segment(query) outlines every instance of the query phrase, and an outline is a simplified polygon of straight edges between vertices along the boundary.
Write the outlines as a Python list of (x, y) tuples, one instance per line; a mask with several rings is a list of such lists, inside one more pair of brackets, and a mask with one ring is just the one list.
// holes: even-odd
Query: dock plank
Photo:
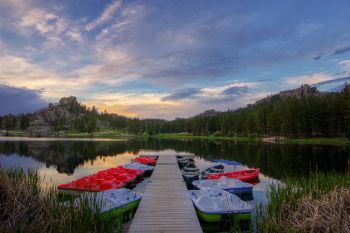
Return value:
[(190, 197), (190, 196), (183, 179), (175, 157), (171, 155), (160, 155), (155, 168), (148, 184), (145, 190), (144, 195), (137, 210), (128, 232), (131, 233), (146, 233), (150, 232), (155, 233), (159, 232), (170, 233), (180, 232), (203, 233)]

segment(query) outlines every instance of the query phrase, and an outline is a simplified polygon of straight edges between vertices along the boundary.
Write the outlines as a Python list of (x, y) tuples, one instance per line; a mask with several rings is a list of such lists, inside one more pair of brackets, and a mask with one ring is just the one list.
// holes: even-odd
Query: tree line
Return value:
[[(81, 105), (77, 111), (77, 115), (70, 127), (81, 132), (88, 132), (92, 133), (98, 129), (101, 123), (105, 123), (106, 127), (125, 131), (132, 134), (141, 134), (154, 135), (164, 133), (186, 133), (194, 135), (215, 136), (262, 136), (291, 137), (289, 138), (318, 136), (327, 137), (350, 137), (350, 86), (346, 85), (342, 92), (336, 93), (322, 93), (315, 95), (292, 97), (283, 97), (279, 95), (274, 95), (269, 98), (252, 105), (232, 111), (220, 112), (212, 111), (208, 111), (193, 117), (187, 118), (180, 118), (170, 121), (159, 119), (146, 119), (130, 118), (105, 112), (99, 113), (95, 108), (89, 109)], [(16, 116), (10, 115), (0, 117), (0, 125), (3, 130), (20, 129), (24, 130), (29, 126), (31, 114), (21, 114)], [(67, 119), (57, 119), (53, 124), (54, 131), (63, 130)]]
[(222, 112), (217, 112), (209, 111), (187, 119), (177, 119), (170, 121), (155, 119), (133, 119), (105, 113), (100, 116), (110, 122), (111, 127), (115, 128), (124, 129), (131, 133), (138, 134), (143, 133), (153, 135), (163, 133), (188, 133), (193, 135), (236, 136), (280, 136), (292, 138), (297, 137), (310, 137), (314, 136), (331, 137), (350, 137), (350, 89), (348, 85), (341, 93), (323, 93), (316, 95), (293, 97), (284, 98), (278, 95), (271, 96), (268, 100), (259, 102), (255, 104), (232, 111)]

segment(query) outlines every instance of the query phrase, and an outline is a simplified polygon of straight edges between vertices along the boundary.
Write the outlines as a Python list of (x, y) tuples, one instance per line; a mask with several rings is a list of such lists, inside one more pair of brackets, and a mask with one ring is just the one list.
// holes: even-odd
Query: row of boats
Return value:
[(259, 182), (259, 168), (249, 169), (238, 171), (225, 171), (225, 166), (232, 166), (240, 165), (238, 162), (225, 160), (215, 160), (214, 163), (220, 163), (202, 171), (196, 166), (194, 160), (185, 158), (181, 156), (177, 156), (177, 160), (183, 176), (188, 188), (194, 190), (190, 190), (191, 198), (197, 213), (200, 219), (206, 222), (220, 222), (227, 218), (240, 226), (242, 222), (246, 222), (251, 220), (251, 213), (253, 210), (253, 206), (246, 202), (247, 198), (252, 200), (253, 194), (253, 186)]
[(72, 202), (68, 201), (63, 204), (66, 206), (72, 206), (77, 207), (81, 205), (83, 201), (89, 205), (90, 209), (99, 211), (105, 218), (109, 218), (122, 215), (135, 210), (138, 206), (143, 195), (128, 189), (134, 187), (139, 182), (152, 174), (155, 165), (157, 161), (156, 158), (148, 157), (136, 157), (129, 163), (109, 169), (103, 170), (89, 176), (86, 176), (70, 182), (58, 185), (58, 193), (65, 195), (73, 195), (80, 194)]
[[(251, 205), (241, 199), (243, 195), (252, 195), (253, 190), (253, 186), (257, 181), (259, 173), (259, 168), (240, 171), (225, 171), (225, 166), (238, 165), (232, 161), (214, 161), (216, 165), (202, 171), (196, 166), (194, 159), (187, 159), (181, 156), (177, 156), (178, 163), (185, 181), (190, 189), (190, 193), (193, 204), (200, 219), (206, 222), (220, 222), (228, 218), (238, 223), (242, 221), (250, 221), (253, 208)], [(96, 203), (99, 203), (99, 211), (108, 218), (124, 214), (135, 210), (138, 206), (143, 195), (135, 192), (127, 188), (135, 187), (136, 184), (144, 178), (151, 175), (157, 162), (157, 157), (136, 157), (129, 163), (109, 169), (103, 170), (91, 175), (64, 184), (58, 185), (59, 192), (63, 194), (75, 194), (84, 192), (71, 202), (66, 202), (65, 205), (78, 207), (83, 199), (88, 199), (88, 203), (92, 209), (96, 208)]]

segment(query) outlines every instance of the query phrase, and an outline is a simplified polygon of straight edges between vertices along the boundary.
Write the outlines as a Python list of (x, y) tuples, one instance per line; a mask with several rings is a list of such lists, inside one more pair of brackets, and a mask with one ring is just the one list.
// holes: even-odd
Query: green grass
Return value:
[(25, 131), (21, 131), (11, 130), (8, 131), (4, 130), (0, 130), (0, 133), (3, 135), (9, 134), (7, 135), (12, 136), (25, 136)]
[(310, 144), (329, 145), (350, 145), (350, 140), (346, 138), (304, 138), (300, 139), (292, 139), (286, 140), (287, 143), (296, 144)]
[(216, 140), (222, 140), (241, 141), (257, 141), (257, 138), (255, 137), (245, 137), (237, 136), (233, 137), (217, 136), (211, 136), (213, 135), (205, 136), (206, 135), (198, 136), (190, 134), (158, 134), (156, 135), (152, 135), (148, 137), (150, 137), (162, 139), (197, 139)]
[[(103, 128), (105, 129), (100, 129), (100, 130), (93, 133), (93, 137), (100, 138), (115, 138), (126, 137), (130, 137), (131, 135), (126, 132), (127, 131), (113, 129)], [(75, 130), (67, 130), (69, 131), (65, 131), (65, 133), (66, 137), (73, 138), (87, 138), (92, 136), (90, 134), (86, 132), (82, 132)]]
[(82, 198), (80, 207), (67, 207), (63, 206), (56, 189), (44, 190), (40, 187), (41, 179), (37, 173), (32, 171), (25, 172), (19, 169), (4, 170), (0, 167), (0, 232), (8, 233), (13, 232), (70, 232), (80, 233), (85, 232), (122, 232), (122, 219), (118, 218), (106, 220), (100, 212), (98, 203), (92, 208), (87, 205), (87, 200)]
[(260, 206), (257, 210), (257, 229), (261, 232), (347, 232), (347, 229), (350, 229), (350, 214), (348, 208), (350, 201), (350, 174), (338, 174), (330, 173), (328, 174), (314, 174), (306, 178), (288, 178), (282, 185), (276, 186), (271, 186), (271, 191), (269, 195), (269, 204), (266, 206)]

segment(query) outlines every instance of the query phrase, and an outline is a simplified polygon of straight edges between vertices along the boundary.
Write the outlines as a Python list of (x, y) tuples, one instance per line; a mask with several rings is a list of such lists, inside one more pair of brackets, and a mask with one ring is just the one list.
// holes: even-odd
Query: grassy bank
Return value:
[[(129, 137), (133, 135), (131, 135), (125, 131), (113, 129), (107, 129), (102, 129), (93, 133), (93, 137), (96, 138), (114, 138)], [(74, 130), (68, 130), (70, 131), (65, 131), (65, 136), (69, 138), (88, 138), (92, 135), (86, 132), (82, 132)]]
[(255, 137), (246, 137), (236, 136), (232, 137), (218, 136), (208, 135), (210, 136), (197, 136), (189, 134), (160, 134), (156, 135), (148, 136), (150, 137), (162, 139), (197, 139), (216, 140), (222, 140), (241, 141), (256, 141), (259, 140)]
[[(236, 141), (255, 142), (264, 141), (272, 143), (284, 143), (295, 144), (332, 145), (350, 145), (350, 140), (346, 138), (309, 138), (287, 139), (281, 139), (277, 142), (275, 142), (273, 137), (268, 141), (263, 138), (258, 137), (254, 136), (236, 136), (230, 137), (214, 135), (204, 135), (198, 136), (190, 134), (181, 133), (177, 134), (176, 133), (170, 134), (161, 134), (153, 135), (143, 134), (137, 135), (131, 134), (124, 130), (113, 129), (105, 128), (93, 133), (93, 138), (129, 138), (133, 137), (144, 138), (172, 139), (178, 139), (180, 140), (185, 139), (189, 140), (193, 139), (214, 140), (225, 140)], [(61, 134), (61, 137), (74, 138), (90, 138), (92, 135), (86, 132), (82, 132), (75, 130), (68, 130)], [(26, 136), (25, 131), (9, 131), (9, 136)], [(2, 135), (5, 135), (5, 131), (1, 131)]]
[[(156, 135), (148, 136), (150, 137), (164, 139), (196, 139), (219, 140), (224, 140), (254, 142), (263, 141), (263, 139), (258, 137), (250, 136), (234, 136), (234, 137), (216, 136), (211, 135), (205, 136), (197, 136), (189, 134), (160, 134)], [(307, 144), (330, 145), (350, 145), (350, 140), (346, 138), (301, 138), (299, 139), (287, 139), (279, 141), (278, 143), (303, 144)]]
[(0, 232), (8, 233), (13, 232), (73, 232), (77, 233), (88, 232), (120, 232), (122, 228), (122, 223), (120, 219), (113, 219), (110, 221), (105, 221), (96, 206), (96, 211), (92, 211), (87, 205), (87, 201), (82, 199), (82, 205), (77, 208), (72, 207), (68, 208), (64, 207), (57, 194), (57, 190), (53, 189), (45, 192), (40, 187), (40, 178), (36, 172), (30, 172), (26, 173), (21, 170), (5, 170), (0, 168)]
[(329, 145), (350, 145), (350, 140), (346, 138), (303, 138), (299, 139), (290, 139), (286, 141), (287, 143), (296, 144), (310, 144)]
[(258, 208), (257, 229), (261, 232), (340, 232), (350, 232), (350, 174), (314, 174), (307, 178), (293, 178), (286, 180), (283, 185), (276, 187), (272, 187), (269, 199), (269, 203), (267, 206)]

